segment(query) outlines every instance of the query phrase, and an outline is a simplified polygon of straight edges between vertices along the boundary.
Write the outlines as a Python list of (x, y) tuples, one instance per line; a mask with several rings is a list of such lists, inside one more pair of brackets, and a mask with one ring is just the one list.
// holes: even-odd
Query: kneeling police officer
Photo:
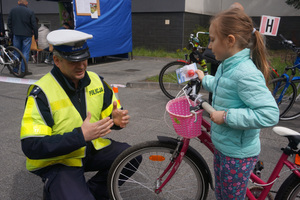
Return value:
[[(86, 71), (88, 59), (90, 55), (86, 41), (94, 36), (75, 30), (57, 30), (48, 34), (48, 42), (54, 46), (53, 59), (55, 63), (53, 69), (34, 84), (29, 87), (21, 130), (21, 139), (22, 149), (27, 158), (26, 166), (29, 171), (41, 177), (45, 185), (44, 189), (47, 199), (62, 200), (76, 200), (107, 199), (107, 176), (110, 166), (117, 156), (130, 145), (104, 138), (113, 128), (117, 129), (126, 127), (130, 118), (127, 110), (122, 110), (112, 90), (102, 77), (90, 71)], [(84, 173), (88, 171), (99, 171), (86, 183)]]

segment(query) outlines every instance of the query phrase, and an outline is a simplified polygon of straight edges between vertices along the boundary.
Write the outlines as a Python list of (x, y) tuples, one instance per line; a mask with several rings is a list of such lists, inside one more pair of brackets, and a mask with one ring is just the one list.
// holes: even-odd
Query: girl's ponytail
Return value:
[(252, 34), (253, 34), (252, 47), (251, 46), (252, 54), (252, 59), (253, 61), (256, 65), (262, 72), (265, 78), (266, 82), (267, 83), (268, 83), (270, 74), (270, 69), (269, 64), (267, 58), (267, 51), (264, 40), (263, 36), (257, 31), (254, 28)]

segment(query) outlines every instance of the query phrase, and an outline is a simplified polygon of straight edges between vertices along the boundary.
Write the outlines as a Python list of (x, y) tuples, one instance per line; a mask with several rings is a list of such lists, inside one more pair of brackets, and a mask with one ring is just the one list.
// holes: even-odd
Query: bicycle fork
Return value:
[[(183, 138), (183, 140), (179, 141), (177, 146), (170, 160), (170, 162), (166, 169), (164, 171), (156, 181), (155, 193), (158, 194), (162, 191), (162, 189), (170, 180), (176, 172), (179, 167), (181, 163), (183, 158), (188, 150), (190, 139), (186, 138)], [(163, 177), (170, 171), (168, 170), (171, 170), (169, 174), (166, 179), (162, 182)], [(180, 148), (181, 146), (181, 150)]]

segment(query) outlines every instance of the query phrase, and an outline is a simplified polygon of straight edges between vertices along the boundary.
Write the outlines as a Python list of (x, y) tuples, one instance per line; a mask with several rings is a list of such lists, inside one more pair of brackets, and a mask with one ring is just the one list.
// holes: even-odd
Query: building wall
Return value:
[(185, 0), (185, 12), (190, 12), (200, 14), (209, 15), (213, 15), (221, 11), (229, 8), (234, 2), (238, 2), (242, 4), (244, 8), (246, 13), (250, 16), (259, 16), (263, 15), (280, 16), (299, 16), (300, 11), (286, 4), (284, 0), (250, 0), (252, 1), (246, 0), (238, 0), (240, 1), (234, 0)]
[[(133, 38), (133, 47), (142, 46), (152, 49), (157, 48), (164, 48), (165, 50), (172, 51), (186, 47), (187, 47), (189, 35), (195, 28), (198, 25), (205, 27), (209, 26), (209, 20), (211, 16), (230, 7), (230, 5), (237, 0), (172, 0), (172, 3), (167, 3), (171, 0), (155, 0), (151, 1), (147, 0), (132, 0), (132, 16)], [(255, 1), (243, 0), (238, 1), (243, 5), (247, 14), (252, 17), (258, 30), (260, 23), (260, 16), (263, 15), (277, 16), (281, 17), (281, 20), (278, 32), (282, 34), (287, 38), (293, 40), (296, 44), (300, 46), (300, 11), (288, 5), (282, 0), (259, 0)], [(283, 47), (279, 44), (280, 38), (278, 37), (266, 36), (269, 48), (276, 49)], [(165, 26), (164, 21), (170, 19), (170, 24)], [(143, 39), (148, 37), (152, 40), (146, 41)], [(179, 33), (172, 33), (175, 29)], [(172, 38), (171, 42), (168, 37)]]
[[(152, 49), (156, 49), (160, 48), (170, 50), (174, 50), (178, 49), (182, 42), (183, 34), (183, 12), (174, 13), (170, 12), (165, 13), (162, 12), (158, 13), (136, 13), (132, 14), (132, 23), (133, 47), (144, 47)], [(169, 20), (169, 24), (164, 23), (167, 20)]]

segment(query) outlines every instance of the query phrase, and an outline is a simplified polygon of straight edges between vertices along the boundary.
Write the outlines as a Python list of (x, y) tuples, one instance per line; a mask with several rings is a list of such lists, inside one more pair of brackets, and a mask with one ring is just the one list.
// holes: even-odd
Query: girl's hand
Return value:
[(199, 80), (200, 78), (201, 82), (204, 77), (205, 76), (203, 71), (199, 70), (198, 68), (195, 72), (197, 73)]
[(216, 112), (212, 112), (210, 115), (210, 119), (215, 123), (219, 125), (223, 124), (224, 122), (225, 124), (224, 119), (224, 115), (225, 111), (214, 111)]

